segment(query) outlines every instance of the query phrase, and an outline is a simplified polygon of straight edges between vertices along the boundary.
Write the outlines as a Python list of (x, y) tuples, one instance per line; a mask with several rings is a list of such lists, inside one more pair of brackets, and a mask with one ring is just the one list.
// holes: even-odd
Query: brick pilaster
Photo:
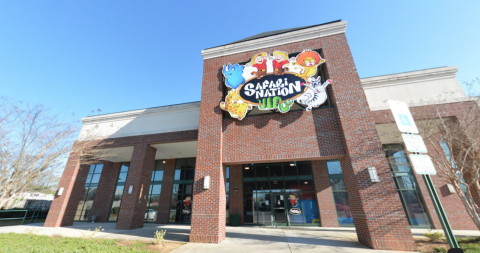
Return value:
[[(230, 189), (229, 210), (230, 214), (239, 214), (240, 218), (240, 225), (244, 225), (243, 208), (243, 176), (242, 165), (230, 165)], [(237, 190), (234, 190), (236, 186)]]
[[(344, 136), (345, 148), (348, 154), (340, 160), (358, 239), (361, 243), (374, 249), (391, 250), (415, 250), (416, 248), (402, 204), (400, 199), (372, 117), (364, 91), (362, 86), (346, 39), (345, 34), (324, 37), (321, 44), (326, 62), (326, 77), (335, 81), (331, 86), (332, 94), (331, 99), (337, 110), (341, 128)], [(371, 183), (367, 167), (376, 167), (380, 179), (380, 183)]]
[[(156, 149), (146, 144), (142, 143), (134, 146), (129, 170), (126, 181), (118, 218), (116, 226), (116, 229), (128, 229), (143, 228), (145, 212), (148, 201), (148, 197), (151, 180), (152, 171), (154, 166)], [(131, 194), (127, 194), (130, 186), (133, 185), (133, 190)]]
[(61, 196), (56, 195), (52, 203), (44, 225), (46, 227), (52, 227), (69, 226), (73, 225), (76, 212), (81, 198), (84, 191), (84, 187), (87, 177), (89, 171), (90, 165), (82, 164), (80, 162), (81, 152), (79, 143), (75, 143), (72, 148), (72, 152), (71, 152), (57, 189), (64, 188), (64, 190)]
[(171, 203), (173, 183), (174, 178), (175, 166), (175, 159), (167, 159), (165, 162), (164, 172), (163, 177), (162, 186), (158, 210), (156, 224), (167, 224), (169, 220)]
[(321, 225), (323, 227), (339, 227), (336, 211), (334, 199), (329, 177), (327, 165), (325, 160), (316, 160), (312, 162), (312, 170), (314, 179), (315, 187), (317, 198), (320, 217)]
[(89, 222), (94, 215), (98, 216), (96, 222), (107, 222), (109, 217), (111, 207), (119, 172), (121, 167), (121, 162), (115, 163), (109, 161), (105, 161), (103, 167), (103, 168), (94, 199), (89, 218)]

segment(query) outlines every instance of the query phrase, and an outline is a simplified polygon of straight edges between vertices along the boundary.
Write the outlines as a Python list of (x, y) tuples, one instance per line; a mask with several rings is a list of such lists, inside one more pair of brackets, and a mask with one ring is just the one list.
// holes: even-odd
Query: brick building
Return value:
[[(458, 109), (469, 102), (456, 79), (456, 67), (445, 67), (360, 79), (345, 36), (346, 22), (336, 21), (324, 24), (264, 33), (225, 45), (203, 50), (204, 66), (201, 101), (82, 118), (83, 125), (80, 135), (72, 150), (59, 185), (60, 190), (52, 204), (45, 226), (68, 226), (78, 221), (116, 222), (117, 229), (140, 229), (145, 222), (191, 224), (190, 241), (218, 243), (226, 237), (225, 228), (232, 214), (239, 215), (241, 225), (255, 224), (334, 227), (355, 226), (360, 243), (376, 249), (415, 250), (410, 227), (442, 228), (421, 176), (414, 173), (402, 144), (397, 138), (399, 134), (386, 101), (390, 99), (409, 102), (415, 119), (421, 120), (423, 111), (434, 105), (444, 107), (446, 116), (457, 117)], [(322, 82), (333, 80), (326, 88), (327, 101), (312, 109), (297, 100), (285, 114), (276, 109), (267, 110), (259, 104), (247, 109), (243, 119), (221, 109), (220, 104), (229, 95), (234, 82), (225, 73), (225, 65), (238, 63), (248, 69), (262, 52), (275, 57), (275, 51), (285, 52), (297, 61), (306, 48), (325, 59), (312, 76)], [(477, 229), (465, 210), (457, 194), (449, 192), (445, 183), (437, 176), (432, 177), (453, 229)], [(251, 73), (251, 82), (273, 77), (272, 60), (264, 55), (267, 67), (262, 75)], [(367, 167), (376, 167), (380, 182), (371, 182)], [(93, 150), (102, 160), (83, 162), (82, 157), (91, 156), (88, 150)], [(309, 71), (306, 64), (299, 72), (291, 74), (290, 79)], [(446, 93), (450, 94), (441, 102), (431, 102)], [(304, 85), (299, 92), (307, 92), (310, 88)], [(431, 152), (431, 156), (445, 155)]]

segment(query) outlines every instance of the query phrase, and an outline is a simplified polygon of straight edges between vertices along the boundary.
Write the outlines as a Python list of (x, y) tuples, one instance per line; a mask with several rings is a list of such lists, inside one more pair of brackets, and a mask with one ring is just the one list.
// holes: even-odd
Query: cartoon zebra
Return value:
[(312, 79), (310, 84), (301, 83), (307, 87), (308, 87), (307, 91), (297, 98), (296, 99), (297, 102), (302, 104), (307, 105), (306, 111), (310, 111), (314, 107), (318, 107), (324, 103), (327, 99), (327, 95), (326, 90), (327, 86), (333, 82), (331, 80), (327, 80), (325, 83), (321, 84), (321, 77), (316, 78), (318, 79)]

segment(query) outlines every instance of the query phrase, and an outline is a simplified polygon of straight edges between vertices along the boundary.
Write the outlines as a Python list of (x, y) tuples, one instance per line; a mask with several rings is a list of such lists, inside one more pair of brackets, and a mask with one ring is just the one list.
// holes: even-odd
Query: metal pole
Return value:
[(22, 225), (23, 225), (28, 212), (28, 210), (25, 210), (25, 214), (22, 221)]
[(290, 230), (290, 219), (288, 214), (287, 213), (287, 219), (288, 227)]
[(458, 243), (454, 235), (450, 225), (447, 218), (446, 214), (442, 206), (430, 177), (431, 176), (427, 174), (423, 174), (425, 175), (422, 175), (425, 182), (431, 198), (434, 205), (440, 221), (445, 234), (447, 240), (449, 244), (450, 248), (460, 248)]
[(274, 227), (274, 221), (273, 214), (271, 214), (271, 219), (272, 227)]

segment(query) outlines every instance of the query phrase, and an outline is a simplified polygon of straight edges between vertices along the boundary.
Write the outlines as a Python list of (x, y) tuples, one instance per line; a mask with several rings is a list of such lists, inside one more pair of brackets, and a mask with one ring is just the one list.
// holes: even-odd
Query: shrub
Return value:
[(437, 253), (447, 253), (447, 250), (446, 249), (442, 247), (438, 248), (439, 247), (433, 247), (434, 252)]
[(440, 231), (432, 232), (430, 228), (429, 231), (423, 235), (426, 237), (431, 241), (436, 241), (445, 239), (444, 238), (444, 234), (441, 232)]
[(164, 235), (166, 234), (166, 230), (159, 230), (161, 231), (156, 230), (154, 236), (154, 243), (158, 245), (162, 244), (164, 240)]
[(88, 232), (83, 232), (81, 233), (82, 237), (82, 239), (86, 240), (90, 240), (99, 232), (105, 231), (103, 230), (105, 229), (101, 229), (101, 226), (97, 228), (95, 228), (95, 231), (90, 231), (90, 227), (88, 230)]

